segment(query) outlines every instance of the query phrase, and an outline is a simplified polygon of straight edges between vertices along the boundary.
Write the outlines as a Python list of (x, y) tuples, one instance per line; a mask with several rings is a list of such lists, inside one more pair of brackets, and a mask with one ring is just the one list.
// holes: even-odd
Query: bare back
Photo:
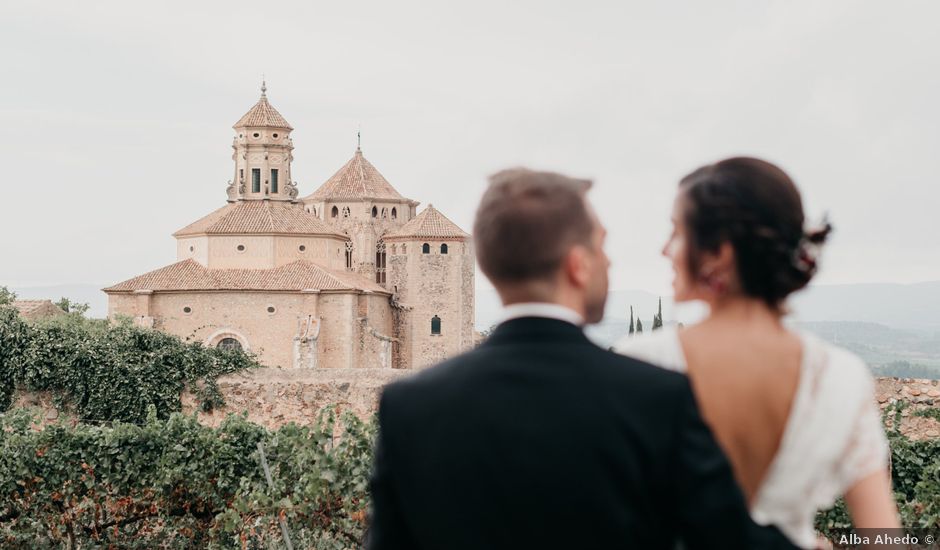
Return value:
[(709, 320), (678, 333), (689, 376), (703, 415), (732, 464), (737, 479), (749, 502), (753, 500), (779, 448), (799, 382), (803, 352), (800, 337), (780, 327), (771, 327), (763, 324), (751, 325), (718, 320)]

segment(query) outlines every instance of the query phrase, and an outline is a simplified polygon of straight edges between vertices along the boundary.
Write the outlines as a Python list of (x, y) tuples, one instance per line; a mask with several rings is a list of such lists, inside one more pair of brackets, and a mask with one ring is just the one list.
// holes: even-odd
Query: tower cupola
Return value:
[(293, 129), (283, 116), (270, 104), (266, 96), (266, 85), (263, 80), (260, 100), (232, 126), (236, 133), (232, 146), (234, 151), (235, 171), (233, 180), (229, 182), (227, 192), (229, 202), (244, 200), (266, 200), (295, 201), (298, 194), (297, 188), (291, 177), (290, 163), (293, 159), (292, 154), (293, 146), (290, 134)]

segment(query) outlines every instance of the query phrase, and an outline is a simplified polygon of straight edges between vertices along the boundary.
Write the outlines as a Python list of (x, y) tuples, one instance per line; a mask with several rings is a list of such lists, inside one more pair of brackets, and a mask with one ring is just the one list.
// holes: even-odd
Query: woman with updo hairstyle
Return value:
[(672, 262), (675, 302), (702, 301), (710, 308), (705, 320), (686, 328), (667, 326), (655, 332), (620, 340), (614, 350), (688, 375), (704, 418), (725, 452), (757, 523), (776, 526), (798, 546), (811, 549), (818, 543), (812, 524), (817, 511), (831, 507), (838, 497), (844, 497), (856, 528), (892, 528), (900, 525), (891, 490), (888, 463), (888, 447), (875, 398), (873, 380), (866, 365), (853, 354), (784, 324), (788, 296), (807, 285), (817, 272), (819, 252), (833, 228), (827, 223), (808, 229), (799, 192), (790, 177), (778, 167), (761, 159), (738, 157), (701, 167), (681, 180), (672, 213), (673, 231), (661, 253)]

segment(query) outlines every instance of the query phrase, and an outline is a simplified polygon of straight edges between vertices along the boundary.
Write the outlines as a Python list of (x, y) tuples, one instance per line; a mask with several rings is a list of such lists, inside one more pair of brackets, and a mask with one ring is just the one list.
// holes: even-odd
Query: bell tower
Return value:
[(227, 189), (228, 201), (233, 202), (244, 200), (271, 200), (295, 202), (298, 194), (296, 186), (291, 179), (290, 163), (293, 159), (292, 154), (293, 146), (290, 134), (293, 129), (283, 116), (270, 104), (266, 96), (266, 83), (262, 81), (260, 100), (233, 126), (236, 133), (232, 145), (235, 164), (234, 179), (230, 181)]

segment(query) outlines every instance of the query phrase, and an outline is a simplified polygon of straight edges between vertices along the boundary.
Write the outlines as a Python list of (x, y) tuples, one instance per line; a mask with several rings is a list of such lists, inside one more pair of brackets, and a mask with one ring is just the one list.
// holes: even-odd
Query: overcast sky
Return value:
[(592, 197), (609, 229), (613, 288), (668, 292), (671, 269), (659, 255), (677, 179), (697, 166), (733, 154), (757, 155), (781, 164), (799, 183), (811, 220), (828, 211), (837, 231), (825, 254), (821, 283), (910, 282), (940, 279), (940, 98), (940, 2), (924, 1), (557, 2), (395, 2), (4, 2), (0, 10), (0, 163), (4, 170), (0, 208), (0, 284), (114, 283), (175, 261), (174, 231), (224, 204), (226, 182), (232, 175), (231, 125), (257, 101), (262, 73), (266, 74), (269, 100), (295, 128), (293, 174), (305, 196), (352, 157), (361, 125), (363, 153), (403, 195), (437, 207), (467, 230), (489, 173), (514, 164), (595, 178)]

